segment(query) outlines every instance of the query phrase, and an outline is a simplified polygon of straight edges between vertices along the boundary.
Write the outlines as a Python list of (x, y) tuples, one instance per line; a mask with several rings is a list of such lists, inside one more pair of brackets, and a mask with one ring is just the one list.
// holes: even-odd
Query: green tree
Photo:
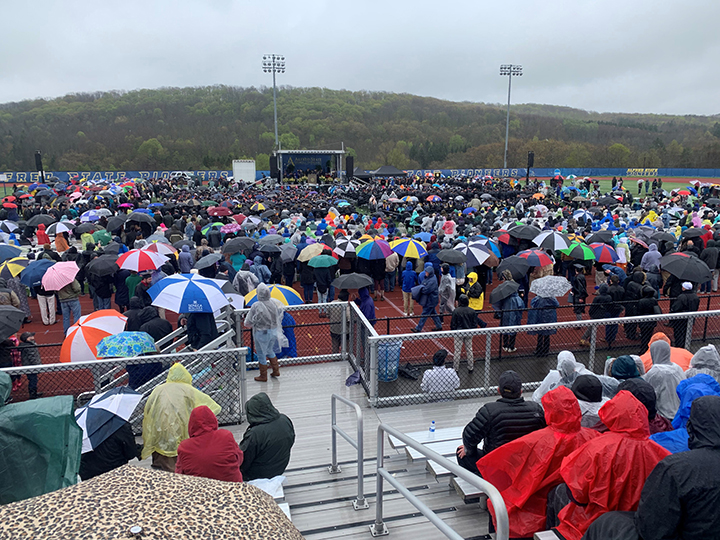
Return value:
[(300, 140), (294, 133), (288, 132), (283, 134), (279, 136), (280, 143), (283, 150), (291, 150), (300, 149)]
[(616, 143), (611, 145), (608, 149), (608, 154), (609, 162), (611, 167), (624, 167), (628, 165), (628, 160), (630, 156), (631, 152), (626, 146), (620, 143)]
[(256, 170), (270, 170), (270, 158), (268, 154), (261, 153), (256, 155), (255, 159), (256, 165)]
[(164, 152), (164, 148), (157, 138), (152, 138), (143, 142), (138, 149), (137, 152), (138, 157), (146, 164), (143, 166), (149, 168), (157, 166)]

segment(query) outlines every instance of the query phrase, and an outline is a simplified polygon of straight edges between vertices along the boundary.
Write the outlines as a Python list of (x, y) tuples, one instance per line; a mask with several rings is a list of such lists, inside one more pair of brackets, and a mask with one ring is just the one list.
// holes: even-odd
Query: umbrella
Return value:
[(597, 202), (599, 205), (608, 206), (612, 206), (620, 204), (620, 203), (616, 198), (607, 196), (598, 199)]
[[(83, 431), (82, 453), (91, 452), (125, 424), (130, 418), (143, 396), (139, 393), (126, 386), (120, 386), (101, 394), (95, 395), (87, 405), (75, 411), (75, 419)], [(117, 336), (127, 333), (123, 332)]]
[(677, 238), (673, 235), (669, 233), (665, 232), (657, 232), (651, 236), (651, 239), (661, 242), (676, 242)]
[[(170, 256), (174, 255), (178, 250), (169, 244), (161, 242), (153, 242), (148, 244), (147, 244), (141, 248), (142, 250), (157, 253), (161, 255), (165, 255)], [(104, 250), (107, 251), (107, 248)]]
[(612, 241), (614, 236), (612, 231), (601, 230), (594, 233), (587, 238), (586, 241), (588, 244), (597, 243), (608, 243)]
[(212, 207), (208, 208), (208, 215), (213, 216), (228, 216), (232, 215), (232, 212), (226, 207), (221, 206), (219, 207)]
[(553, 264), (553, 262), (549, 255), (543, 251), (539, 249), (529, 249), (519, 252), (517, 255), (527, 260), (531, 267), (532, 266), (541, 267)]
[(0, 342), (5, 340), (17, 332), (21, 327), (25, 319), (25, 312), (10, 305), (0, 305)]
[(491, 195), (487, 193), (483, 193), (485, 194), (480, 195), (480, 199), (486, 200), (490, 200), (495, 198)]
[(86, 264), (85, 269), (86, 274), (101, 276), (107, 276), (116, 273), (119, 269), (116, 255), (106, 254), (91, 260), (91, 261)]
[(155, 252), (139, 249), (133, 249), (119, 256), (117, 260), (117, 264), (121, 268), (137, 272), (141, 272), (145, 270), (155, 270), (161, 267), (168, 260), (165, 256)]
[(214, 222), (206, 225), (201, 229), (201, 234), (206, 235), (212, 229), (217, 229), (219, 230), (224, 224), (220, 222)]
[(146, 332), (132, 331), (124, 331), (102, 339), (97, 347), (97, 358), (134, 357), (156, 352), (155, 340)]
[(202, 206), (205, 207), (214, 207), (218, 206), (218, 203), (216, 201), (210, 200), (204, 200), (206, 201), (202, 201)]
[(251, 210), (257, 212), (261, 212), (266, 210), (266, 206), (260, 202), (256, 202), (251, 206)]
[(462, 213), (466, 215), (469, 214), (473, 213), (477, 211), (478, 210), (473, 207), (468, 207), (463, 210)]
[(527, 260), (521, 257), (515, 255), (502, 260), (497, 270), (498, 276), (505, 270), (510, 270), (514, 280), (521, 280), (527, 273), (530, 267), (531, 266)]
[(573, 242), (568, 248), (560, 251), (566, 255), (573, 258), (580, 260), (595, 260), (595, 253), (592, 248), (585, 244), (577, 242)]
[(96, 231), (91, 234), (97, 246), (98, 245), (105, 245), (112, 241), (112, 237), (110, 233), (105, 229), (101, 229)]
[(199, 269), (208, 268), (214, 265), (218, 262), (223, 259), (222, 255), (218, 253), (212, 253), (207, 255), (206, 255), (201, 258), (195, 263), (193, 267), (199, 270)]
[(693, 227), (694, 228), (689, 228), (682, 232), (682, 237), (686, 239), (696, 238), (705, 235), (708, 231), (703, 228)]
[(97, 359), (97, 346), (103, 338), (123, 332), (127, 318), (115, 310), (107, 309), (97, 311), (89, 315), (83, 316), (73, 325), (68, 330), (67, 335), (62, 345), (60, 353), (60, 362), (69, 362), (92, 361)]
[(595, 255), (595, 259), (599, 262), (604, 263), (614, 263), (619, 260), (616, 250), (606, 244), (602, 243), (592, 243), (588, 245), (593, 251)]
[[(269, 285), (271, 299), (272, 298), (276, 299), (286, 306), (291, 305), (301, 305), (304, 303), (302, 297), (293, 288), (280, 285)], [(257, 288), (245, 296), (245, 304), (247, 308), (257, 301)]]
[(436, 195), (431, 195), (426, 198), (426, 201), (431, 202), (438, 202), (442, 201), (442, 198)]
[(660, 265), (662, 270), (668, 272), (679, 279), (685, 281), (689, 281), (693, 283), (702, 283), (711, 280), (711, 272), (706, 263), (697, 257), (686, 252), (677, 252), (665, 256), (660, 259)]
[(392, 249), (386, 241), (376, 238), (365, 242), (356, 248), (356, 253), (357, 257), (369, 260), (385, 259), (393, 253)]
[(23, 257), (15, 257), (0, 264), (0, 277), (7, 280), (15, 277), (18, 275), (29, 265), (30, 261)]
[(112, 213), (109, 209), (105, 208), (100, 208), (102, 209), (97, 209), (96, 211), (100, 216), (107, 217), (112, 215)]
[(364, 287), (373, 286), (373, 279), (365, 274), (353, 273), (342, 275), (334, 280), (331, 285), (337, 289), (359, 289)]
[(563, 249), (567, 249), (571, 243), (570, 240), (561, 234), (555, 231), (543, 231), (532, 241), (538, 246), (544, 249), (549, 249), (553, 251), (557, 251)]
[(18, 224), (13, 221), (7, 220), (3, 220), (5, 221), (0, 222), (0, 230), (9, 234), (19, 229)]
[(55, 261), (47, 259), (38, 259), (40, 260), (31, 261), (25, 269), (20, 272), (20, 282), (31, 288), (40, 285), (42, 278), (47, 270), (49, 268), (55, 264)]
[(413, 236), (414, 239), (421, 240), (427, 243), (431, 241), (433, 235), (431, 233), (427, 232), (420, 232), (422, 233), (418, 233)]
[(356, 248), (360, 245), (360, 241), (358, 240), (345, 237), (336, 238), (336, 246), (333, 252), (341, 257), (350, 258), (356, 258)]
[(312, 258), (308, 261), (308, 265), (314, 268), (328, 268), (336, 265), (338, 261), (332, 256), (328, 255), (322, 255), (322, 254)]
[(176, 249), (181, 250), (184, 245), (186, 245), (191, 249), (195, 248), (194, 247), (194, 243), (190, 240), (182, 240), (172, 244)]
[(52, 215), (48, 214), (39, 214), (34, 216), (29, 220), (27, 221), (27, 225), (32, 227), (36, 227), (41, 224), (50, 225), (56, 221)]
[(73, 261), (69, 261), (67, 262), (59, 262), (47, 269), (47, 270), (42, 278), (42, 286), (48, 291), (58, 291), (67, 285), (73, 282), (79, 270), (77, 264)]
[(73, 222), (63, 221), (62, 222), (54, 223), (49, 226), (45, 232), (49, 235), (55, 235), (66, 232), (71, 232), (76, 226)]
[(586, 240), (580, 235), (575, 233), (570, 233), (565, 235), (566, 237), (570, 242), (582, 243)]
[(491, 304), (495, 304), (507, 298), (519, 290), (519, 284), (515, 282), (509, 281), (503, 281), (496, 287), (491, 291), (489, 299)]
[(97, 230), (96, 224), (90, 222), (86, 222), (81, 224), (74, 229), (74, 234), (77, 236), (86, 233), (91, 233)]
[(236, 253), (243, 251), (247, 249), (253, 249), (256, 243), (253, 239), (246, 237), (237, 237), (232, 239), (223, 245), (222, 253), (227, 253), (231, 254)]
[(499, 262), (498, 258), (488, 246), (476, 241), (468, 244), (460, 243), (456, 245), (453, 249), (457, 250), (466, 255), (467, 259), (466, 263), (468, 268), (483, 265), (491, 267), (497, 266)]
[(391, 249), (399, 255), (403, 257), (414, 258), (418, 259), (427, 256), (427, 251), (424, 246), (417, 241), (412, 239), (404, 238), (390, 242)]
[(241, 226), (236, 223), (229, 223), (231, 224), (226, 224), (221, 227), (219, 231), (223, 234), (226, 234), (239, 232), (242, 230)]
[(107, 230), (112, 231), (116, 231), (124, 226), (127, 219), (127, 214), (120, 214), (115, 216), (114, 216), (108, 220), (107, 226)]
[(720, 203), (720, 198), (716, 198), (712, 197), (714, 198), (709, 198), (704, 202), (709, 205), (719, 205)]
[(270, 209), (265, 211), (260, 214), (262, 218), (268, 218), (273, 216), (277, 214), (278, 213), (277, 210)]
[(581, 202), (589, 200), (585, 197), (581, 196), (576, 196), (571, 199), (574, 202)]
[(306, 246), (300, 253), (297, 260), (301, 262), (307, 262), (312, 258), (319, 255), (326, 249), (330, 250), (332, 253), (332, 249), (324, 244), (320, 243), (316, 243)]
[(582, 209), (583, 210), (578, 210), (573, 213), (573, 218), (577, 219), (575, 220), (583, 219), (587, 221), (593, 221), (594, 219), (594, 215), (590, 212), (586, 210)]
[(269, 234), (259, 239), (259, 244), (278, 244), (284, 242), (284, 237), (280, 235), (276, 234)]
[(634, 237), (631, 237), (629, 240), (645, 248), (645, 249), (649, 249), (649, 247), (647, 243), (642, 240), (639, 239)]
[(572, 287), (569, 281), (565, 277), (559, 276), (546, 276), (533, 281), (530, 287), (530, 292), (542, 297), (550, 298), (563, 296), (569, 292)]
[(100, 220), (102, 216), (97, 210), (89, 210), (85, 212), (80, 216), (80, 221), (84, 223), (93, 222)]
[(205, 278), (196, 274), (175, 274), (164, 278), (148, 289), (148, 293), (152, 299), (152, 305), (178, 313), (211, 313), (220, 309), (229, 303), (220, 286), (213, 280)]
[(154, 217), (145, 213), (135, 211), (128, 215), (126, 222), (146, 223), (154, 225), (156, 222)]
[(452, 249), (444, 249), (437, 252), (437, 257), (442, 261), (454, 265), (466, 263), (467, 257), (465, 254), (458, 250)]

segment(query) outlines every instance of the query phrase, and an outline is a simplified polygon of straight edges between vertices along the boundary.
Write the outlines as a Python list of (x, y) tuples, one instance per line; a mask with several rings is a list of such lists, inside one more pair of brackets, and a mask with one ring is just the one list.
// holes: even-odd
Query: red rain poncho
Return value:
[(580, 540), (591, 523), (601, 515), (609, 511), (636, 511), (645, 480), (658, 462), (671, 454), (659, 445), (649, 440), (648, 411), (629, 391), (621, 391), (600, 409), (599, 417), (610, 431), (590, 441), (567, 457), (563, 462), (560, 472), (572, 495), (573, 499), (585, 507), (571, 502), (559, 512), (560, 525), (556, 528), (566, 540)]
[[(577, 399), (569, 388), (561, 386), (542, 396), (542, 402), (548, 427), (538, 430), (506, 444), (478, 460), (477, 466), (483, 478), (491, 483), (500, 491), (508, 510), (511, 537), (531, 537), (534, 533), (545, 529), (546, 519), (547, 496), (550, 489), (561, 483), (560, 469), (563, 459), (588, 441), (600, 435), (597, 431), (581, 427), (581, 412)], [(495, 524), (495, 515), (491, 508), (490, 514)]]

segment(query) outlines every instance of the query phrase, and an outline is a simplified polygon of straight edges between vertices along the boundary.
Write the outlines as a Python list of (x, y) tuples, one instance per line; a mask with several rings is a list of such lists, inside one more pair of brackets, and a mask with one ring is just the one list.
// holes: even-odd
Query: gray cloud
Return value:
[(451, 0), (447, 2), (368, 0), (353, 3), (324, 1), (152, 0), (117, 3), (75, 1), (31, 3), (3, 1), (3, 46), (0, 52), (0, 102), (102, 90), (211, 85), (259, 86), (272, 84), (270, 76), (262, 73), (260, 63), (263, 53), (281, 53), (287, 57), (287, 72), (279, 77), (279, 84), (411, 93), (453, 100), (501, 103), (506, 100), (507, 80), (497, 75), (500, 63), (522, 63), (525, 75), (513, 80), (513, 101), (565, 105), (589, 110), (686, 114), (719, 114), (716, 97), (720, 76), (714, 64), (720, 53), (720, 34), (714, 29), (720, 17), (720, 3), (712, 1), (588, 0), (511, 0), (492, 2)]

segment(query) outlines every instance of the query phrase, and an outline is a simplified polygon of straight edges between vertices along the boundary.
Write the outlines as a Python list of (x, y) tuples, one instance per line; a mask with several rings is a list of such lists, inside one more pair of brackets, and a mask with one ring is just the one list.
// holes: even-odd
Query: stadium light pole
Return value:
[(504, 64), (500, 66), (500, 76), (508, 76), (508, 102), (507, 106), (506, 131), (504, 157), (504, 169), (507, 169), (508, 143), (509, 137), (509, 118), (510, 110), (511, 84), (512, 76), (522, 76), (522, 66), (520, 65)]
[(273, 79), (273, 91), (274, 113), (274, 123), (275, 145), (277, 150), (279, 147), (278, 127), (277, 114), (276, 87), (276, 74), (285, 72), (285, 57), (281, 55), (269, 54), (263, 56), (262, 66), (264, 73), (272, 73)]

